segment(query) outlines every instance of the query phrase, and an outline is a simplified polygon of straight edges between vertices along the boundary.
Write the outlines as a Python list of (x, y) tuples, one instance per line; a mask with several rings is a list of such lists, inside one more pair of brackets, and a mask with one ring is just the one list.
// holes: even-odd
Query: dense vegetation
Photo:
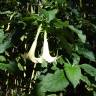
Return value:
[(96, 9), (96, 0), (0, 0), (0, 96), (96, 96)]

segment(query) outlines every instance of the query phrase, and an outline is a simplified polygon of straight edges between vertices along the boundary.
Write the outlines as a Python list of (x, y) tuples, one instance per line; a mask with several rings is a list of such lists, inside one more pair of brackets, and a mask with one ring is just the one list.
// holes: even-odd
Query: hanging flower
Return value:
[(41, 58), (36, 58), (35, 56), (35, 52), (37, 44), (38, 37), (41, 31), (41, 28), (42, 24), (41, 24), (38, 29), (37, 32), (36, 37), (35, 35), (35, 40), (34, 40), (28, 53), (27, 56), (32, 62), (36, 63), (40, 62), (41, 64)]
[(30, 49), (27, 55), (27, 56), (32, 62), (37, 63), (43, 63), (45, 61), (49, 63), (50, 63), (54, 62), (57, 58), (58, 57), (54, 57), (50, 56), (48, 43), (47, 38), (47, 33), (45, 30), (44, 34), (44, 38), (43, 47), (43, 51), (40, 57), (38, 58), (35, 57), (35, 52), (37, 44), (38, 37), (40, 33), (42, 28), (41, 29), (42, 25), (40, 25), (37, 31), (37, 33), (35, 37), (35, 40), (34, 40)]
[(49, 52), (49, 48), (47, 38), (47, 32), (45, 30), (44, 35), (44, 39), (43, 48), (43, 52), (42, 56), (46, 62), (47, 61), (49, 63), (51, 63), (55, 61), (57, 57), (52, 57)]

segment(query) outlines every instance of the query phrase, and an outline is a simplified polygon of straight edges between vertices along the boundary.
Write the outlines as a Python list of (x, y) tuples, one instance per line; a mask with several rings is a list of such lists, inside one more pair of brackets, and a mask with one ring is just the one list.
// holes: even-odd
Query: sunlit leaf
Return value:
[(73, 65), (65, 63), (64, 67), (67, 78), (68, 78), (74, 87), (75, 88), (79, 83), (80, 78), (81, 80), (81, 70), (79, 66), (77, 65)]

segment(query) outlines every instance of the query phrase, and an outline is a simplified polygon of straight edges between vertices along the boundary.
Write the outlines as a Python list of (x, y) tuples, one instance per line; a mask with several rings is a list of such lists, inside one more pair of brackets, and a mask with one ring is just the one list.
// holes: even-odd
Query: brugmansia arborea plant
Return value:
[(27, 55), (30, 60), (35, 63), (43, 63), (43, 61), (45, 61), (49, 63), (51, 63), (55, 61), (56, 61), (57, 57), (56, 55), (56, 57), (52, 57), (49, 52), (49, 47), (47, 39), (47, 33), (45, 30), (44, 35), (43, 49), (41, 56), (38, 58), (35, 57), (35, 53), (37, 44), (38, 37), (42, 29), (42, 24), (41, 24), (38, 29), (37, 32), (36, 37), (35, 35), (35, 40), (33, 42), (29, 51)]

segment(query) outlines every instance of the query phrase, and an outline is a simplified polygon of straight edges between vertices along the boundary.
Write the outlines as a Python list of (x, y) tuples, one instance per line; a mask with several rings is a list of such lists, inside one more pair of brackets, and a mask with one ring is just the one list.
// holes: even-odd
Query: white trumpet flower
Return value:
[(46, 62), (47, 61), (49, 63), (50, 63), (54, 62), (57, 58), (58, 57), (54, 57), (50, 56), (48, 43), (47, 38), (47, 32), (45, 30), (44, 35), (44, 39), (43, 48), (43, 52), (42, 56)]
[(37, 44), (38, 37), (41, 31), (41, 26), (43, 25), (40, 25), (37, 31), (37, 33), (35, 37), (35, 40), (34, 40), (28, 53), (27, 56), (32, 62), (37, 63), (42, 63), (41, 60), (41, 58), (36, 58), (35, 56), (35, 52)]

